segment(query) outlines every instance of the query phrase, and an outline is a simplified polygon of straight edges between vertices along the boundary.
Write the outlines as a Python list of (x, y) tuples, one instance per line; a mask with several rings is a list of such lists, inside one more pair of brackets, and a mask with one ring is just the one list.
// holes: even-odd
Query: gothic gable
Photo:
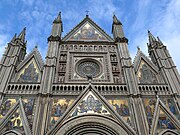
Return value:
[(14, 130), (22, 134), (26, 134), (31, 135), (31, 131), (28, 123), (28, 118), (27, 120), (26, 114), (24, 109), (23, 104), (21, 99), (19, 99), (14, 105), (7, 113), (0, 122), (0, 133), (11, 132), (9, 131)]
[(175, 117), (169, 109), (167, 109), (167, 108), (162, 101), (158, 98), (157, 100), (155, 109), (152, 123), (151, 130), (152, 131), (150, 131), (152, 135), (154, 135), (158, 133), (163, 132), (165, 130), (170, 129), (168, 130), (173, 130), (175, 132), (180, 130), (180, 124), (179, 120)]
[(15, 78), (15, 81), (22, 82), (39, 82), (41, 77), (41, 73), (43, 69), (43, 62), (40, 54), (38, 50), (37, 49), (36, 47), (26, 58), (23, 62), (21, 62), (17, 68), (17, 74)]
[(65, 41), (100, 41), (113, 42), (113, 39), (95, 23), (88, 17), (87, 17), (81, 22), (71, 31), (61, 40)]
[(139, 49), (138, 52), (134, 60), (134, 66), (135, 72), (137, 76), (139, 84), (140, 83), (147, 84), (151, 84), (156, 83), (161, 81), (159, 77), (158, 68), (143, 54)]
[(125, 130), (131, 134), (135, 134), (134, 130), (123, 120), (113, 108), (104, 97), (101, 96), (96, 90), (93, 85), (89, 84), (86, 88), (79, 96), (74, 102), (67, 110), (64, 114), (57, 122), (54, 126), (48, 133), (49, 134), (53, 134), (61, 127), (62, 123), (63, 123), (69, 119), (75, 118), (83, 116), (87, 114), (91, 114), (102, 115), (115, 119)]

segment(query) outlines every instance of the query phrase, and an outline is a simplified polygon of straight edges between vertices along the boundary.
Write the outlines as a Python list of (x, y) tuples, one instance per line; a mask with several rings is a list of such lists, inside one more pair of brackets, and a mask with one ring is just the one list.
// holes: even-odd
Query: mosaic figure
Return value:
[(109, 102), (114, 108), (120, 116), (122, 116), (125, 121), (130, 125), (131, 125), (130, 116), (130, 112), (129, 107), (128, 100), (124, 99), (116, 99), (112, 100), (108, 100)]
[(59, 118), (64, 114), (67, 109), (72, 103), (74, 100), (72, 99), (67, 99), (63, 98), (61, 99), (55, 98), (53, 101), (52, 107), (51, 111), (52, 109), (51, 114), (51, 119), (50, 128), (54, 125)]
[(35, 100), (32, 98), (28, 98), (30, 99), (25, 99), (21, 100), (23, 101), (24, 108), (26, 115), (27, 118), (30, 126), (32, 129), (33, 119), (33, 111), (35, 108), (34, 109)]
[(140, 70), (138, 72), (138, 76), (139, 82), (144, 84), (157, 83), (158, 81), (156, 75), (145, 63), (146, 62), (141, 62), (140, 66)]
[(24, 72), (21, 74), (18, 80), (18, 82), (37, 82), (39, 77), (39, 73), (36, 72), (36, 69), (33, 62), (26, 68), (25, 68)]
[(168, 118), (162, 110), (160, 110), (160, 114), (158, 122), (158, 124), (157, 128), (160, 129), (176, 129), (174, 125)]
[(17, 101), (16, 99), (4, 99), (4, 101), (0, 107), (0, 119), (4, 117), (7, 113)]
[(91, 113), (102, 114), (109, 115), (109, 112), (108, 111), (99, 99), (95, 98), (97, 97), (95, 96), (90, 92), (79, 104), (73, 112), (71, 116), (75, 116), (83, 114)]
[(145, 108), (145, 110), (147, 118), (148, 124), (151, 125), (152, 124), (152, 120), (155, 109), (156, 100), (154, 99), (144, 99), (143, 101)]
[(71, 40), (106, 40), (103, 36), (98, 33), (94, 28), (87, 23), (84, 27), (80, 30), (72, 37), (71, 36)]

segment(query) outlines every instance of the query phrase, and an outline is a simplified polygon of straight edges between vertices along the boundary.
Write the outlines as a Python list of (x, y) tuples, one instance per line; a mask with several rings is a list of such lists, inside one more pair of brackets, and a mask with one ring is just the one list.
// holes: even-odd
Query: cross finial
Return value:
[(84, 11), (86, 12), (86, 17), (88, 17), (89, 13), (89, 11), (88, 10)]

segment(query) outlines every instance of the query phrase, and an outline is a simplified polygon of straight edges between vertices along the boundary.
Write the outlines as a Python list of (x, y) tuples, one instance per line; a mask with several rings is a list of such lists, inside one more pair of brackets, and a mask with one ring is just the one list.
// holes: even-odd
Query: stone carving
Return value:
[(101, 71), (99, 64), (93, 60), (87, 60), (89, 59), (85, 60), (81, 61), (83, 62), (78, 63), (76, 68), (77, 70), (77, 72), (80, 76), (85, 77), (90, 76), (94, 77), (100, 74), (100, 69)]

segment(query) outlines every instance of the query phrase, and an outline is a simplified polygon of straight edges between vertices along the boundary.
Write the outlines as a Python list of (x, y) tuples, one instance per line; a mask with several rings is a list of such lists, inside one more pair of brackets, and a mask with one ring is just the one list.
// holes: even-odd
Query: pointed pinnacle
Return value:
[(138, 45), (137, 47), (138, 51), (140, 51), (140, 47)]
[(16, 38), (17, 33), (16, 32), (11, 41), (12, 42), (14, 42)]
[(122, 24), (117, 18), (115, 14), (113, 16), (113, 24), (122, 25)]
[(62, 22), (61, 17), (61, 12), (59, 12), (57, 18), (52, 22), (55, 23), (61, 23)]
[(149, 42), (150, 44), (154, 42), (155, 40), (156, 42), (156, 38), (152, 35), (150, 31), (148, 29)]
[(159, 37), (157, 35), (158, 42), (163, 45), (163, 44)]
[(23, 43), (25, 40), (26, 28), (25, 26), (24, 28), (20, 34), (19, 33), (18, 37)]

